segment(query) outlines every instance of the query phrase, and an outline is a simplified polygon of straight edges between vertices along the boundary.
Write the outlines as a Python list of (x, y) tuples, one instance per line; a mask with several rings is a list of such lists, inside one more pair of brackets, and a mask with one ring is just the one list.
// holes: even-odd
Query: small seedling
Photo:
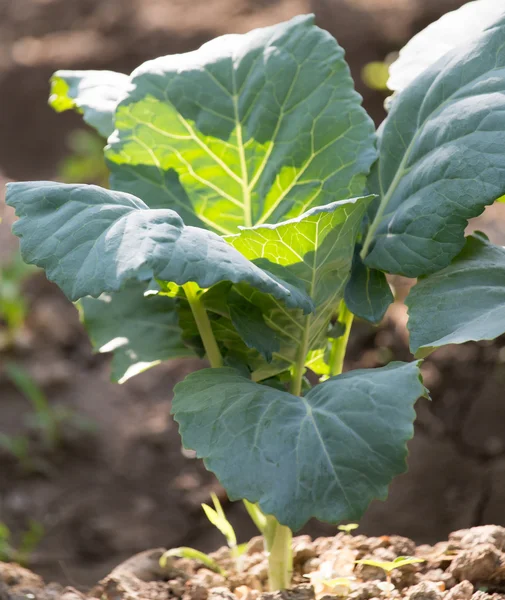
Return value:
[(35, 269), (23, 261), (19, 252), (16, 252), (10, 263), (5, 266), (0, 266), (0, 323), (5, 324), (5, 333), (0, 336), (0, 347), (10, 345), (25, 322), (27, 311), (27, 306), (22, 291), (22, 286), (27, 277), (34, 273)]
[(29, 563), (31, 555), (40, 542), (44, 535), (44, 528), (42, 524), (36, 520), (30, 519), (28, 529), (23, 532), (21, 536), (21, 540), (17, 548), (11, 544), (11, 531), (4, 523), (0, 522), (0, 562), (16, 562), (24, 566)]
[[(241, 35), (221, 36), (193, 52), (150, 60), (131, 74), (95, 71), (59, 71), (53, 76), (50, 102), (57, 111), (73, 108), (108, 141), (103, 152), (111, 172), (110, 189), (78, 184), (28, 182), (8, 184), (7, 201), (20, 217), (14, 226), (25, 260), (41, 267), (72, 301), (81, 301), (83, 321), (99, 351), (114, 351), (113, 378), (121, 382), (162, 361), (204, 353), (211, 367), (192, 374), (176, 386), (172, 407), (185, 447), (196, 451), (232, 498), (244, 498), (257, 505), (269, 563), (269, 584), (272, 590), (290, 587), (292, 567), (291, 535), (313, 517), (334, 523), (358, 519), (375, 497), (385, 498), (390, 481), (406, 469), (407, 443), (414, 433), (415, 401), (428, 393), (421, 381), (420, 360), (341, 373), (354, 316), (379, 323), (393, 299), (386, 274), (417, 278), (408, 298), (411, 349), (419, 360), (440, 345), (492, 338), (505, 332), (505, 320), (494, 317), (503, 312), (505, 250), (478, 236), (464, 238), (468, 221), (505, 193), (505, 157), (502, 148), (505, 126), (505, 4), (491, 0), (480, 0), (440, 20), (436, 39), (445, 39), (444, 31), (465, 31), (434, 51), (430, 27), (422, 31), (391, 67), (395, 83), (388, 116), (378, 131), (355, 90), (342, 47), (308, 15)], [(417, 78), (405, 77), (405, 65), (415, 63)]]
[(224, 535), (233, 558), (237, 559), (242, 555), (246, 548), (247, 544), (237, 545), (237, 539), (233, 527), (226, 517), (218, 497), (213, 491), (211, 497), (214, 505), (214, 509), (206, 504), (201, 505), (209, 521)]
[(208, 555), (195, 549), (188, 547), (181, 547), (177, 548), (171, 549), (164, 553), (160, 559), (160, 566), (165, 567), (168, 563), (168, 558), (176, 557), (192, 559), (198, 561), (211, 570), (222, 575), (226, 575), (226, 572), (219, 566), (217, 562)]
[(391, 575), (393, 571), (407, 565), (415, 564), (425, 562), (425, 560), (419, 558), (404, 556), (400, 556), (391, 561), (380, 561), (372, 559), (366, 559), (355, 561), (358, 564), (368, 565), (380, 568), (386, 572), (386, 582), (380, 582), (377, 586), (386, 593), (386, 597), (389, 598), (395, 587), (391, 580)]
[(358, 528), (359, 528), (359, 524), (355, 523), (350, 523), (346, 524), (338, 525), (338, 529), (343, 532), (349, 535), (352, 534), (350, 533)]

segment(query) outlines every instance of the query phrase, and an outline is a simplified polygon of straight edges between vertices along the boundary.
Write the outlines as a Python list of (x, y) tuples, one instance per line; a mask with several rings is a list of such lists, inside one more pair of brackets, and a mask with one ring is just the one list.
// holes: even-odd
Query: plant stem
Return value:
[(342, 299), (339, 309), (338, 319), (344, 326), (344, 333), (333, 341), (331, 350), (329, 363), (330, 367), (330, 375), (333, 376), (341, 374), (343, 369), (344, 359), (346, 351), (354, 316), (352, 312), (348, 309), (343, 300)]
[(269, 571), (269, 587), (271, 592), (289, 588), (291, 583), (293, 568), (292, 545), (292, 533), (289, 528), (280, 524), (275, 517), (269, 515), (265, 516), (267, 521), (264, 533), (265, 546), (267, 551)]
[(182, 286), (185, 292), (189, 304), (200, 334), (206, 353), (208, 359), (212, 368), (219, 368), (223, 366), (223, 362), (221, 354), (214, 335), (212, 329), (205, 307), (198, 294), (199, 288), (197, 284), (193, 282), (188, 282)]
[(293, 373), (290, 387), (290, 391), (293, 395), (300, 396), (301, 394), (303, 378), (305, 371), (305, 365), (308, 349), (308, 340), (311, 315), (306, 316), (306, 322), (303, 334), (302, 342), (301, 342), (296, 362), (293, 366)]

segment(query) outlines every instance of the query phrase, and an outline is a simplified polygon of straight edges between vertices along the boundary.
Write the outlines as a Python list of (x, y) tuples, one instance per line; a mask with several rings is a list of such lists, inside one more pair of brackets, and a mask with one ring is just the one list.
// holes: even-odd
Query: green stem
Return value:
[(301, 394), (303, 378), (305, 371), (305, 366), (308, 350), (308, 341), (311, 315), (306, 317), (306, 322), (296, 362), (293, 366), (293, 373), (290, 387), (290, 391), (293, 395), (300, 396)]
[(200, 334), (206, 353), (208, 359), (212, 368), (219, 368), (223, 366), (223, 360), (218, 346), (204, 305), (199, 296), (199, 288), (197, 284), (193, 282), (188, 282), (182, 286), (185, 292), (189, 304)]
[(330, 367), (330, 375), (333, 376), (341, 374), (343, 369), (345, 355), (354, 316), (352, 312), (348, 309), (343, 300), (342, 300), (340, 305), (338, 317), (339, 321), (344, 325), (344, 331), (343, 335), (333, 341), (331, 350), (329, 363)]
[(268, 557), (269, 575), (269, 587), (271, 592), (279, 590), (286, 589), (290, 587), (293, 570), (292, 543), (292, 533), (289, 528), (280, 524), (275, 517), (268, 515), (264, 534), (265, 545)]

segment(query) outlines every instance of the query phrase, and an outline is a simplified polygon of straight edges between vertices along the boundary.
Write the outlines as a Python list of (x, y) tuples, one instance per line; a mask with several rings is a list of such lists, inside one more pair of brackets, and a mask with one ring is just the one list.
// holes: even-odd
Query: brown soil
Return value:
[[(261, 536), (250, 539), (245, 554), (234, 560), (225, 546), (210, 555), (221, 572), (216, 572), (191, 559), (169, 558), (162, 567), (159, 563), (165, 549), (159, 548), (137, 554), (118, 566), (88, 592), (81, 592), (71, 587), (64, 588), (56, 584), (45, 585), (41, 578), (16, 565), (0, 565), (0, 597), (12, 599), (32, 597), (42, 600), (92, 600), (310, 600), (346, 598), (350, 600), (380, 600), (405, 598), (409, 600), (499, 600), (505, 597), (505, 528), (490, 525), (452, 532), (447, 539), (432, 546), (426, 545), (417, 546), (411, 539), (395, 535), (376, 537), (340, 533), (334, 537), (323, 537), (313, 540), (307, 535), (293, 538), (293, 588), (288, 591), (272, 593), (268, 591), (268, 566)], [(386, 574), (380, 567), (355, 563), (360, 560), (392, 561), (401, 555), (418, 558), (419, 562), (392, 571), (390, 589), (385, 589)]]
[[(177, 430), (169, 416), (172, 387), (190, 371), (202, 365), (201, 361), (179, 361), (160, 366), (118, 387), (108, 382), (108, 356), (94, 356), (74, 307), (39, 274), (26, 282), (25, 291), (30, 308), (27, 324), (11, 349), (0, 352), (0, 432), (28, 436), (35, 463), (25, 471), (5, 451), (0, 456), (0, 519), (12, 529), (16, 545), (30, 518), (44, 525), (45, 536), (31, 556), (30, 567), (44, 577), (82, 590), (100, 579), (118, 562), (149, 547), (192, 545), (207, 551), (217, 547), (221, 538), (201, 514), (200, 503), (208, 500), (211, 489), (221, 492), (214, 479), (189, 455), (181, 451)], [(4, 0), (0, 5), (0, 180), (53, 178), (58, 164), (67, 150), (67, 134), (81, 123), (74, 114), (54, 115), (46, 105), (48, 78), (56, 68), (107, 68), (127, 72), (152, 56), (189, 50), (217, 34), (273, 23), (301, 12), (315, 11), (320, 24), (335, 34), (344, 47), (368, 111), (380, 122), (383, 97), (360, 84), (360, 66), (400, 47), (414, 32), (447, 10), (462, 4), (464, 0), (195, 0), (188, 11), (187, 1), (177, 0)], [(505, 446), (503, 388), (505, 377), (505, 338), (494, 342), (443, 349), (427, 361), (423, 370), (434, 402), (419, 402), (416, 436), (410, 446), (410, 472), (394, 482), (388, 502), (373, 504), (360, 525), (368, 536), (394, 532), (412, 537), (418, 542), (434, 542), (458, 528), (492, 522), (505, 524)], [(24, 421), (31, 409), (27, 401), (10, 383), (1, 366), (10, 359), (24, 366), (43, 388), (53, 405), (62, 405), (93, 424), (92, 431), (77, 422), (63, 430), (57, 450), (48, 449)], [(403, 305), (396, 303), (380, 330), (359, 322), (354, 328), (347, 368), (382, 365), (393, 358), (409, 360)], [(0, 201), (0, 265), (17, 246), (9, 231), (12, 215)], [(240, 504), (225, 508), (243, 541), (255, 533)], [(495, 216), (504, 206), (487, 213), (486, 228), (500, 241), (500, 221)], [(328, 535), (336, 529), (312, 522), (307, 530), (313, 535)]]

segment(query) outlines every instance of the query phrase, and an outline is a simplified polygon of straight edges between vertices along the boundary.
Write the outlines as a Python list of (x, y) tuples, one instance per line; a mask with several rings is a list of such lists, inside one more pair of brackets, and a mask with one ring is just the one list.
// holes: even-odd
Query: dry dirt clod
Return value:
[(228, 588), (223, 586), (215, 587), (209, 590), (208, 600), (237, 600), (236, 595), (232, 592)]
[(381, 591), (376, 582), (372, 581), (363, 583), (358, 589), (351, 592), (348, 596), (348, 600), (370, 600), (373, 598), (380, 597)]
[(251, 555), (264, 552), (264, 541), (262, 536), (256, 536), (251, 539), (247, 544), (245, 554)]
[(474, 586), (468, 580), (464, 580), (459, 583), (449, 590), (449, 592), (445, 595), (444, 600), (470, 600), (474, 592)]
[(440, 568), (429, 569), (426, 573), (416, 575), (420, 581), (431, 581), (437, 583), (442, 583), (445, 587), (446, 591), (456, 585), (456, 581), (454, 577), (449, 573), (445, 571)]
[(261, 600), (315, 600), (314, 587), (310, 585), (300, 585), (293, 589), (289, 590), (283, 590), (271, 593), (265, 593), (261, 594)]
[(416, 547), (415, 543), (411, 540), (407, 538), (398, 535), (394, 535), (389, 537), (389, 541), (390, 543), (389, 548), (398, 556), (413, 556), (415, 553)]
[(182, 600), (207, 600), (209, 593), (208, 588), (202, 585), (196, 584), (189, 584), (189, 582), (186, 586), (186, 590), (182, 596)]
[(423, 581), (418, 584), (408, 589), (406, 596), (405, 595), (406, 600), (442, 600), (443, 594), (438, 584), (434, 582), (428, 581)]
[(451, 542), (455, 542), (462, 548), (468, 548), (485, 543), (488, 543), (493, 545), (500, 550), (505, 550), (505, 528), (500, 526), (490, 525), (485, 525), (483, 526), (476, 527), (469, 529), (465, 529), (454, 532), (450, 534), (449, 538)]
[(294, 565), (300, 564), (305, 562), (309, 559), (317, 556), (317, 552), (312, 541), (311, 537), (307, 535), (299, 536), (293, 539), (293, 561)]
[(459, 580), (482, 581), (490, 579), (500, 567), (502, 562), (502, 555), (493, 544), (481, 544), (463, 551), (458, 554), (452, 562), (449, 571)]

